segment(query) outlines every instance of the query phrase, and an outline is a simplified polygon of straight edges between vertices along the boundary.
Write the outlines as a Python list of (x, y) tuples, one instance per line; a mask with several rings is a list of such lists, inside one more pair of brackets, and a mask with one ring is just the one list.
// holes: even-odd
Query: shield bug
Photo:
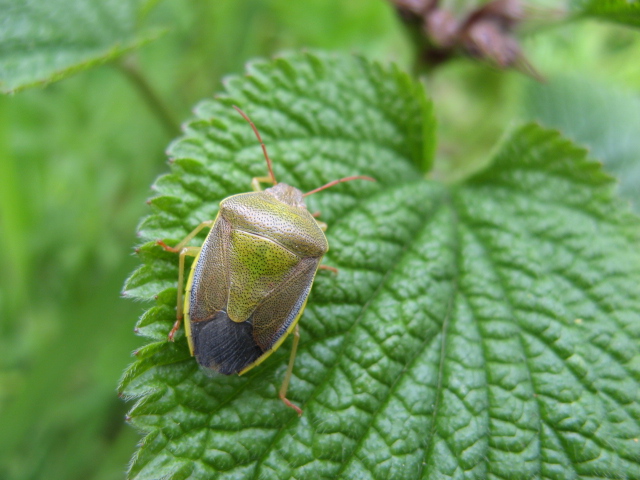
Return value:
[[(177, 319), (168, 337), (172, 340), (181, 323), (183, 315), (190, 352), (202, 367), (227, 375), (244, 373), (262, 362), (280, 346), (292, 331), (294, 339), (288, 366), (279, 394), (282, 401), (301, 415), (302, 410), (287, 399), (286, 394), (299, 341), (298, 322), (304, 310), (317, 270), (323, 268), (337, 272), (335, 268), (320, 265), (329, 247), (324, 232), (326, 225), (316, 220), (306, 207), (304, 197), (340, 183), (357, 179), (376, 181), (368, 176), (354, 176), (338, 179), (305, 194), (295, 187), (276, 181), (266, 147), (255, 125), (243, 111), (233, 106), (251, 126), (261, 146), (267, 164), (268, 176), (254, 178), (251, 182), (254, 192), (233, 195), (222, 200), (216, 219), (203, 222), (173, 248), (161, 241), (157, 243), (167, 251), (179, 253)], [(186, 246), (203, 228), (211, 228), (201, 247)], [(183, 297), (185, 256), (195, 256)], [(271, 183), (272, 187), (262, 190), (260, 183)]]

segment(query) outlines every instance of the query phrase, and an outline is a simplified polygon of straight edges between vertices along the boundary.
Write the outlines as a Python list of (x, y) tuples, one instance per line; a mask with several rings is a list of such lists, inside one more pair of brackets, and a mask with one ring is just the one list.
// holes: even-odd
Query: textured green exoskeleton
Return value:
[(220, 210), (211, 230), (200, 251), (187, 283), (187, 295), (185, 303), (185, 325), (191, 350), (201, 365), (224, 374), (242, 373), (260, 362), (276, 349), (295, 325), (301, 315), (322, 256), (328, 251), (328, 243), (319, 225), (303, 205), (302, 191), (281, 183), (263, 192), (248, 193), (231, 196), (221, 202)]
[[(329, 246), (323, 231), (326, 226), (314, 218), (307, 209), (303, 197), (341, 182), (356, 179), (374, 180), (370, 177), (356, 176), (337, 180), (306, 194), (294, 187), (276, 181), (266, 149), (255, 126), (241, 110), (234, 107), (251, 125), (262, 146), (270, 177), (256, 178), (252, 182), (255, 192), (234, 195), (222, 200), (216, 220), (203, 222), (174, 248), (158, 241), (167, 251), (180, 252), (177, 320), (168, 338), (172, 340), (184, 313), (186, 333), (190, 350), (201, 366), (226, 375), (243, 373), (259, 364), (278, 348), (289, 334), (295, 330), (294, 341), (288, 369), (280, 393), (281, 400), (301, 414), (301, 410), (286, 399), (286, 392), (291, 374), (299, 337), (297, 323), (304, 310), (316, 273)], [(184, 261), (186, 255), (196, 257), (188, 277), (184, 303), (182, 298)], [(201, 247), (187, 247), (188, 242), (205, 227), (212, 228)], [(272, 187), (260, 192), (260, 182), (273, 183)]]

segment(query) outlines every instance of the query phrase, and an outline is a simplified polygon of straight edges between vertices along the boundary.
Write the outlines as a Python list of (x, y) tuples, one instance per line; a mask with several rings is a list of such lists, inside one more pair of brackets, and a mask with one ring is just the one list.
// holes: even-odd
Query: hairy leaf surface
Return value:
[[(434, 120), (421, 87), (398, 71), (349, 57), (326, 58), (306, 55), (253, 64), (245, 77), (229, 78), (224, 96), (200, 103), (182, 138), (169, 148), (173, 171), (155, 183), (154, 213), (140, 225), (142, 266), (127, 280), (126, 295), (155, 302), (138, 323), (138, 332), (152, 341), (140, 349), (122, 381), (123, 394), (138, 398), (129, 420), (146, 435), (128, 473), (134, 479), (309, 478), (435, 479), (440, 478), (640, 478), (640, 324), (638, 222), (613, 195), (613, 182), (585, 152), (555, 132), (531, 124), (515, 130), (496, 151), (489, 167), (460, 186), (447, 186), (424, 179), (433, 153)], [(252, 177), (266, 174), (261, 151), (248, 125), (230, 106), (243, 107), (259, 128), (274, 162), (277, 179), (308, 190), (338, 177), (355, 174), (373, 175), (379, 182), (349, 182), (308, 198), (310, 211), (321, 211), (331, 249), (324, 262), (340, 269), (339, 275), (319, 273), (301, 324), (301, 343), (288, 396), (305, 410), (301, 419), (276, 398), (289, 355), (289, 341), (265, 362), (242, 377), (207, 377), (190, 356), (183, 332), (175, 344), (165, 341), (175, 317), (178, 255), (163, 252), (153, 241), (177, 242), (202, 220), (214, 218), (221, 198), (247, 190)]]

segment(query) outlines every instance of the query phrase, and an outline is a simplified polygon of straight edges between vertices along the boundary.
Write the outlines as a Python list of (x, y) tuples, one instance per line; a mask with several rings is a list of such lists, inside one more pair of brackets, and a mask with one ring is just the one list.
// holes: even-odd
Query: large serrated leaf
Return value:
[(12, 93), (31, 86), (42, 85), (58, 80), (76, 72), (115, 58), (157, 35), (152, 32), (141, 33), (137, 31), (138, 2), (123, 0), (0, 0), (0, 10), (2, 14), (0, 33), (0, 92)]
[[(350, 57), (322, 58), (306, 55), (253, 64), (246, 77), (229, 79), (226, 94), (200, 105), (183, 138), (171, 145), (172, 173), (157, 181), (153, 215), (144, 220), (139, 233), (149, 242), (138, 250), (144, 265), (127, 281), (127, 295), (157, 300), (140, 321), (137, 330), (153, 342), (140, 349), (121, 386), (123, 394), (140, 398), (130, 412), (131, 422), (146, 435), (129, 471), (132, 479), (315, 478), (640, 478), (640, 373), (639, 224), (612, 195), (612, 181), (579, 149), (556, 133), (531, 124), (515, 131), (496, 153), (490, 167), (461, 186), (448, 187), (424, 179), (425, 153), (432, 151), (433, 119), (421, 88), (401, 73)], [(190, 357), (182, 332), (174, 345), (165, 340), (175, 316), (176, 257), (153, 245), (155, 238), (178, 240), (201, 221), (213, 217), (223, 196), (247, 190), (251, 177), (265, 175), (263, 156), (248, 125), (230, 108), (233, 103), (245, 109), (263, 134), (279, 179), (308, 190), (331, 179), (358, 173), (375, 176), (379, 183), (351, 182), (309, 198), (310, 210), (321, 210), (331, 248), (325, 262), (340, 269), (339, 276), (319, 274), (300, 325), (302, 338), (288, 396), (305, 410), (300, 419), (277, 399), (277, 390), (285, 371), (290, 342), (244, 377), (207, 377)]]

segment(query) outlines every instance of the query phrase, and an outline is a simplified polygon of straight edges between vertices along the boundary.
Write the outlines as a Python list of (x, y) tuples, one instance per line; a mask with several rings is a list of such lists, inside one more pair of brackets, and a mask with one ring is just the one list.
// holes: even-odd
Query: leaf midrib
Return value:
[[(378, 296), (382, 291), (387, 281), (395, 270), (401, 264), (405, 254), (418, 239), (420, 235), (416, 234), (402, 249), (393, 263), (380, 280), (378, 285), (367, 301), (363, 306), (360, 313), (351, 325), (347, 331), (341, 334), (347, 342), (354, 330), (359, 324), (367, 311), (368, 307)], [(322, 386), (326, 384), (331, 375), (338, 367), (341, 359), (345, 353), (345, 349), (340, 349), (332, 366), (324, 372), (323, 378), (314, 387), (306, 402), (308, 404), (320, 393)], [(403, 376), (407, 366), (417, 359), (424, 348), (419, 348), (416, 353), (405, 365), (401, 373), (389, 387), (386, 397), (377, 408), (376, 412), (380, 411), (387, 403), (392, 395), (390, 394)], [(284, 423), (265, 450), (265, 452), (271, 451), (272, 447), (282, 436), (288, 430), (288, 426), (299, 418), (292, 416)], [(266, 456), (264, 456), (256, 461), (253, 479), (257, 480), (262, 462)], [(366, 436), (363, 432), (348, 458), (352, 458), (356, 453), (360, 445)], [(416, 228), (416, 232), (420, 232), (428, 226), (433, 215)], [(445, 198), (441, 198), (440, 202), (436, 202), (433, 206), (432, 213), (437, 212)], [(337, 477), (342, 472), (347, 463), (347, 458), (343, 458), (340, 471), (335, 474)], [(375, 414), (373, 414), (365, 432), (370, 429), (375, 419)], [(430, 339), (423, 341), (423, 346), (427, 344)]]
[[(425, 467), (428, 463), (428, 459), (432, 454), (435, 443), (435, 437), (437, 426), (437, 418), (443, 390), (442, 385), (442, 381), (444, 373), (444, 366), (446, 355), (446, 341), (449, 324), (459, 291), (459, 282), (461, 271), (461, 248), (458, 234), (460, 221), (453, 203), (451, 192), (447, 192), (446, 201), (450, 211), (453, 225), (451, 229), (453, 233), (454, 241), (454, 252), (455, 267), (453, 281), (453, 286), (446, 313), (442, 326), (441, 343), (441, 350), (439, 359), (438, 378), (436, 390), (436, 399), (432, 415), (430, 432), (427, 440), (428, 444), (424, 450), (417, 478), (422, 478)], [(484, 358), (484, 346), (482, 349)]]

